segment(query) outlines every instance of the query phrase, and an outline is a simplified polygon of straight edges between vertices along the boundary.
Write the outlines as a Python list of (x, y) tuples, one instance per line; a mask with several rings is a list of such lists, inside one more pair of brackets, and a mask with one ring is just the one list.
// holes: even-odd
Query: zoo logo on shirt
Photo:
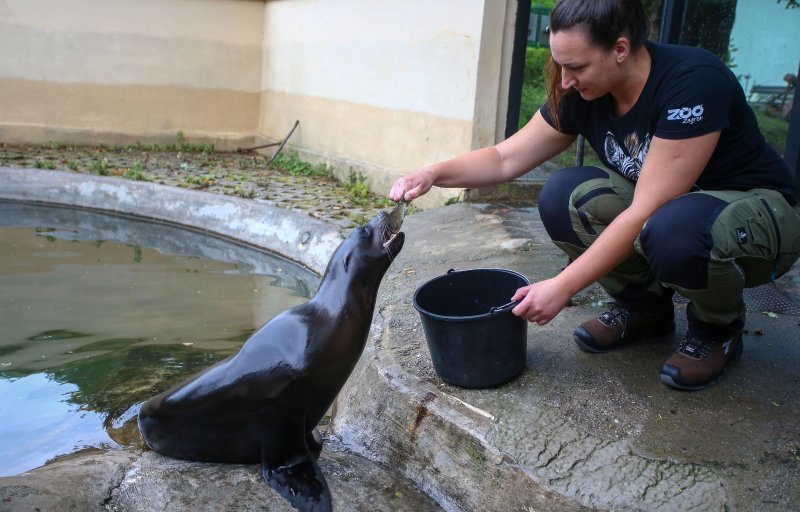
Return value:
[(674, 121), (680, 121), (684, 124), (693, 124), (702, 121), (704, 111), (703, 104), (692, 107), (686, 107), (675, 109), (668, 109), (668, 113), (667, 120)]

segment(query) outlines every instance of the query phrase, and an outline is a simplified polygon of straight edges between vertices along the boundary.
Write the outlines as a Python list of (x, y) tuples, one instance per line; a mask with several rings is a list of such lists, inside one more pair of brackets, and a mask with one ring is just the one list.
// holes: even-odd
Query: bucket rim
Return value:
[(499, 307), (495, 307), (484, 313), (476, 315), (460, 316), (443, 315), (431, 312), (419, 306), (417, 299), (418, 295), (423, 288), (436, 281), (447, 277), (454, 273), (463, 273), (481, 271), (495, 271), (514, 275), (518, 277), (525, 283), (523, 286), (529, 285), (530, 281), (527, 277), (520, 273), (512, 270), (492, 267), (493, 268), (482, 268), (458, 270), (454, 269), (450, 269), (444, 274), (433, 278), (427, 281), (418, 287), (413, 296), (413, 306), (418, 312), (436, 320), (451, 322), (466, 322), (487, 319), (510, 311), (520, 301), (510, 302)]

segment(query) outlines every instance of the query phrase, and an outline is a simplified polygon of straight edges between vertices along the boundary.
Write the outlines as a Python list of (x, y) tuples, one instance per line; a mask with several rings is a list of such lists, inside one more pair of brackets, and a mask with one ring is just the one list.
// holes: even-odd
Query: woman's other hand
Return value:
[(555, 279), (548, 279), (518, 289), (511, 300), (514, 301), (522, 299), (520, 303), (512, 309), (512, 314), (526, 319), (539, 325), (544, 325), (551, 321), (566, 305), (571, 297)]

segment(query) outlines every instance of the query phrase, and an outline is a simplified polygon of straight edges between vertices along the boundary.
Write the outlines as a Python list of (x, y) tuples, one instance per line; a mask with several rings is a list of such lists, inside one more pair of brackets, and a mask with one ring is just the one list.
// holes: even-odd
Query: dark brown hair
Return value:
[[(649, 34), (649, 22), (640, 0), (558, 0), (550, 14), (550, 32), (555, 33), (562, 30), (568, 30), (580, 27), (585, 30), (592, 44), (606, 50), (612, 49), (619, 37), (625, 36), (629, 39), (632, 51), (638, 50), (645, 42)], [(561, 67), (554, 62), (551, 55), (545, 69), (545, 81), (547, 85), (547, 107), (558, 127), (560, 126), (558, 106), (565, 93), (561, 86)]]

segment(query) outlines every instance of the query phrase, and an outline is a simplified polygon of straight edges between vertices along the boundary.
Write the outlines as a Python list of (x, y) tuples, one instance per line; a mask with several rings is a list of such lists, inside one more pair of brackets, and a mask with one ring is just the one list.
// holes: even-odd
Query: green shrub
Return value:
[(351, 169), (348, 176), (348, 182), (347, 189), (353, 199), (359, 200), (368, 198), (370, 196), (370, 192), (366, 182), (366, 177), (361, 174), (355, 172)]
[(549, 48), (532, 48), (530, 47), (526, 49), (526, 55), (524, 71), (524, 83), (536, 86), (544, 86), (543, 72), (550, 53)]
[(296, 152), (281, 152), (274, 160), (273, 165), (285, 171), (289, 174), (295, 176), (307, 176), (332, 177), (332, 172), (326, 165), (322, 164), (314, 165), (308, 162), (302, 161)]
[(545, 48), (527, 48), (524, 72), (524, 79), (520, 107), (519, 127), (524, 126), (531, 118), (545, 100), (546, 96), (546, 89), (543, 75), (545, 66), (549, 55), (549, 49)]
[(774, 148), (779, 155), (783, 155), (788, 132), (788, 128), (789, 122), (780, 118), (777, 113), (771, 112), (766, 108), (758, 106), (754, 106), (754, 110), (760, 130), (764, 136), (768, 144)]
[(123, 177), (135, 181), (148, 181), (144, 175), (144, 166), (140, 161), (136, 160), (133, 164), (131, 168), (127, 169), (123, 174)]

